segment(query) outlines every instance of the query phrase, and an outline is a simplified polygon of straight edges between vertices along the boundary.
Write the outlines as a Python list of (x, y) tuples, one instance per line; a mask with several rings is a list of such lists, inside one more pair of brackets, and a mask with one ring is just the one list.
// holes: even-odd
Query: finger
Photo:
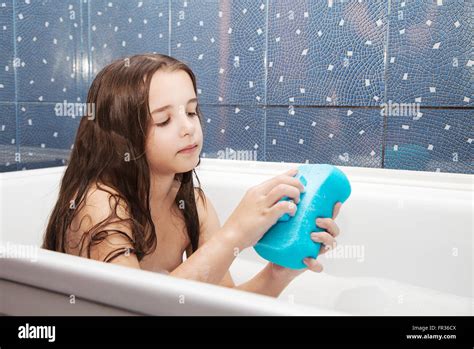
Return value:
[(294, 202), (290, 201), (278, 201), (277, 203), (270, 208), (270, 214), (273, 218), (275, 222), (282, 216), (286, 213), (290, 215), (290, 216), (294, 216), (296, 212), (296, 205)]
[(320, 243), (321, 243), (325, 246), (321, 246), (320, 253), (324, 253), (332, 249), (336, 248), (337, 244), (337, 242), (333, 236), (326, 232), (313, 232), (312, 234), (311, 232), (311, 237), (312, 241)]
[(273, 206), (274, 204), (285, 196), (292, 199), (294, 202), (299, 203), (300, 199), (300, 193), (299, 189), (293, 186), (285, 184), (279, 184), (273, 188), (268, 194), (266, 199), (267, 203), (267, 206)]
[(298, 179), (293, 177), (297, 174), (298, 170), (299, 169), (295, 168), (275, 177), (272, 178), (260, 184), (260, 188), (261, 188), (264, 194), (268, 194), (275, 186), (281, 183), (284, 184), (291, 185), (298, 188), (302, 192), (304, 191), (304, 187), (302, 183)]
[(295, 176), (298, 172), (298, 167), (292, 167), (292, 168), (288, 170), (281, 174), (285, 175), (290, 176)]
[(336, 237), (340, 234), (340, 230), (336, 223), (335, 223), (333, 219), (329, 218), (320, 218), (316, 219), (316, 225), (321, 228), (324, 229), (328, 232), (333, 236)]
[(308, 268), (309, 269), (314, 272), (322, 272), (323, 268), (322, 264), (314, 258), (305, 258), (303, 261), (304, 263)]
[(332, 219), (335, 219), (339, 213), (342, 206), (342, 203), (341, 202), (337, 202), (335, 205), (333, 210), (333, 214)]

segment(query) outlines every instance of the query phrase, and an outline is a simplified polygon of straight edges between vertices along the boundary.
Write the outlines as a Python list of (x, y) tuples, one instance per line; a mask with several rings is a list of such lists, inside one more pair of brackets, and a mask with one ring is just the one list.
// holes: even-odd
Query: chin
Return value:
[(197, 165), (199, 161), (199, 156), (195, 155), (197, 156), (188, 159), (179, 161), (179, 164), (175, 164), (178, 165), (175, 167), (176, 171), (176, 173), (182, 173), (186, 172), (191, 171), (196, 168)]

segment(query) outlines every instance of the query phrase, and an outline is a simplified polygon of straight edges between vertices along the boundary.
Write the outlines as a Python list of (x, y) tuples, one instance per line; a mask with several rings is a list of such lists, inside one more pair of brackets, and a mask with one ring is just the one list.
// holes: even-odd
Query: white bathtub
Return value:
[[(16, 315), (113, 315), (136, 314), (165, 315), (380, 315), (473, 315), (473, 175), (342, 167), (352, 184), (352, 195), (343, 207), (337, 221), (342, 233), (338, 239), (339, 246), (333, 253), (320, 257), (326, 270), (320, 274), (306, 272), (294, 281), (277, 299), (100, 262), (35, 248), (40, 245), (47, 218), (55, 201), (64, 167), (0, 174), (1, 211), (1, 238), (4, 258), (0, 258), (0, 313)], [(291, 164), (204, 159), (198, 171), (204, 190), (217, 209), (222, 223), (240, 200), (246, 189), (288, 169)], [(242, 252), (230, 268), (236, 283), (244, 282), (260, 270), (265, 263), (251, 248)], [(20, 244), (34, 253), (27, 256), (18, 256), (19, 246), (13, 244)]]

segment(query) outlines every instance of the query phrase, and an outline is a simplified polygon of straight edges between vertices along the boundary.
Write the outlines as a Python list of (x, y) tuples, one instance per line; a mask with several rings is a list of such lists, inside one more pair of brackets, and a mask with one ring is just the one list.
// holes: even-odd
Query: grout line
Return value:
[(266, 161), (266, 155), (267, 151), (266, 149), (267, 139), (267, 107), (266, 109), (267, 101), (267, 94), (268, 72), (268, 46), (269, 24), (268, 20), (269, 16), (269, 0), (266, 0), (265, 19), (265, 34), (264, 53), (264, 57), (263, 61), (264, 65), (264, 102), (263, 109), (264, 113), (263, 118), (263, 161)]
[(171, 0), (168, 0), (168, 56), (171, 56), (171, 25), (172, 17), (171, 4)]
[[(88, 67), (88, 79), (87, 83), (88, 87), (87, 90), (89, 89), (89, 85), (92, 81), (93, 72), (92, 69), (92, 54), (90, 49), (91, 41), (92, 43), (91, 36), (91, 32), (90, 28), (91, 24), (91, 0), (88, 0), (87, 5), (87, 35), (88, 39), (87, 46), (87, 57), (88, 63), (87, 61)], [(87, 97), (86, 95), (86, 99), (87, 101)]]
[(84, 0), (79, 0), (79, 4), (80, 16), (79, 20), (81, 36), (80, 41), (80, 49), (79, 62), (78, 66), (80, 67), (80, 80), (81, 84), (79, 88), (81, 101), (83, 103), (87, 102), (87, 96), (84, 96), (84, 101), (82, 100), (83, 94), (88, 84), (88, 80), (87, 78), (88, 70), (84, 65), (84, 61), (88, 64), (88, 59), (84, 60), (85, 53), (84, 47), (85, 35), (84, 28), (85, 30), (84, 11)]
[[(20, 125), (18, 113), (18, 85), (17, 68), (16, 66), (18, 58), (17, 54), (16, 33), (16, 0), (13, 0), (12, 3), (13, 8), (12, 9), (12, 13), (13, 19), (12, 23), (13, 35), (13, 46), (14, 54), (12, 63), (14, 75), (14, 96), (15, 102), (14, 100), (15, 120), (16, 127), (15, 134), (15, 141), (16, 149), (15, 160), (16, 166), (17, 171), (21, 169), (20, 137), (21, 136), (20, 129)], [(19, 162), (16, 159), (18, 153), (20, 157)]]
[[(236, 107), (261, 108), (287, 108), (291, 105), (295, 108), (334, 109), (362, 109), (381, 110), (381, 106), (365, 106), (343, 105), (305, 105), (283, 104), (251, 104), (247, 105), (241, 104), (222, 104), (204, 103), (200, 103), (201, 106), (209, 106)], [(420, 106), (420, 108), (425, 110), (429, 109), (442, 110), (473, 110), (474, 112), (474, 107), (462, 106)]]
[[(385, 104), (388, 100), (388, 82), (387, 84), (388, 71), (389, 49), (390, 28), (390, 24), (391, 6), (392, 0), (388, 0), (387, 9), (387, 23), (385, 47), (384, 64), (384, 92)], [(388, 117), (387, 113), (384, 113), (383, 118), (382, 134), (381, 151), (381, 168), (385, 168), (385, 154), (387, 135), (388, 121)]]

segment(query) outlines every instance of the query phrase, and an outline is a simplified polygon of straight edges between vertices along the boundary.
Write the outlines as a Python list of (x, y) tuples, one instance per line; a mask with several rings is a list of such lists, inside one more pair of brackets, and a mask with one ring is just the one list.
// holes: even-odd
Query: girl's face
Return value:
[[(147, 160), (152, 171), (161, 174), (171, 174), (187, 172), (195, 168), (198, 163), (202, 145), (202, 131), (197, 112), (197, 101), (191, 78), (185, 71), (179, 70), (171, 72), (160, 70), (155, 73), (151, 79), (149, 97), (149, 106), (152, 118), (146, 141), (146, 152)], [(194, 148), (183, 151), (184, 147), (189, 149), (190, 145)]]

